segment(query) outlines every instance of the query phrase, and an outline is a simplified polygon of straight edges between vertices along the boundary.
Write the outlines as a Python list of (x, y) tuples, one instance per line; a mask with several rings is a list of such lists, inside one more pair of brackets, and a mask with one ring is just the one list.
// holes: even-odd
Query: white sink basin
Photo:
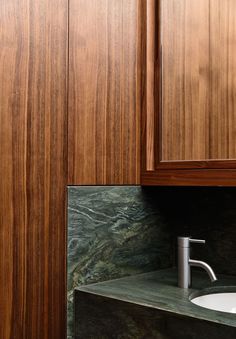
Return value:
[(224, 312), (232, 313), (236, 313), (236, 293), (232, 292), (227, 292), (225, 293), (215, 293), (203, 295), (194, 298), (190, 300), (193, 303), (199, 306), (209, 309)]

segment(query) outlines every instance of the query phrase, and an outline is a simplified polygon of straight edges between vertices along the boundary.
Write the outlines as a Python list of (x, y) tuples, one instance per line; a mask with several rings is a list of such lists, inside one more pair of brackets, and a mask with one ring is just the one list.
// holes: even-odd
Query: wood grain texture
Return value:
[(163, 85), (162, 130), (162, 161), (183, 160), (209, 160), (236, 159), (236, 153), (236, 127), (235, 123), (236, 115), (235, 99), (236, 95), (235, 85), (236, 73), (236, 50), (235, 46), (236, 36), (236, 2), (232, 0), (170, 0), (162, 2), (162, 26), (163, 66)]
[(211, 112), (209, 124), (210, 126), (210, 158), (216, 158), (236, 159), (236, 43), (236, 2), (232, 0), (216, 1), (210, 0), (210, 83), (210, 102)]
[[(236, 126), (235, 122), (236, 114), (235, 100), (236, 96), (236, 49), (236, 2), (232, 0), (215, 1), (211, 0), (161, 0), (158, 21), (158, 31), (161, 36), (161, 42), (156, 38), (151, 55), (162, 55), (161, 61), (157, 56), (153, 61), (155, 73), (154, 79), (158, 79), (163, 81), (154, 83), (149, 82), (149, 89), (142, 98), (142, 162), (141, 185), (178, 185), (188, 186), (192, 185), (215, 186), (236, 186), (235, 176), (236, 162)], [(154, 106), (154, 123), (148, 125), (148, 99)], [(142, 80), (146, 89), (149, 69), (147, 62), (143, 56), (142, 64), (146, 66), (142, 76)], [(150, 157), (148, 153), (148, 140), (152, 142), (154, 132), (154, 151)], [(152, 27), (152, 33), (157, 30), (151, 23), (146, 22), (146, 31)], [(144, 40), (140, 45), (147, 53), (147, 45)], [(148, 39), (143, 33), (142, 40)], [(145, 1), (146, 6), (151, 3)], [(148, 165), (151, 159), (152, 166)], [(153, 170), (153, 161), (155, 165)]]
[(155, 51), (157, 50), (156, 41), (156, 36), (158, 27), (156, 22), (157, 18), (156, 7), (156, 0), (148, 0), (147, 3), (146, 13), (147, 19), (147, 33), (146, 37), (147, 43), (146, 52), (147, 50), (146, 60), (147, 64), (146, 79), (146, 95), (147, 99), (146, 106), (146, 127), (147, 131), (146, 136), (146, 166), (147, 170), (155, 170), (155, 139), (156, 135), (155, 130), (155, 95), (156, 97), (155, 88), (155, 77), (156, 71), (155, 67), (156, 63), (156, 55)]
[(139, 72), (138, 40), (140, 23), (139, 18), (140, 0), (70, 0), (70, 7), (69, 90), (69, 141), (68, 145), (69, 163), (69, 184), (138, 184), (140, 180), (140, 148), (139, 144), (140, 124), (140, 106), (139, 101), (140, 91), (137, 76)]
[(1, 43), (0, 56), (0, 160), (0, 339), (30, 339), (65, 338), (65, 258), (66, 228), (65, 223), (67, 160), (67, 137), (65, 132), (67, 128), (67, 95), (66, 81), (67, 65), (67, 0), (40, 1), (22, 0), (3, 1), (0, 4), (0, 39)]
[(146, 186), (203, 186), (215, 186), (236, 187), (236, 170), (230, 169), (162, 169), (164, 170), (158, 169), (160, 170), (143, 172), (141, 175), (141, 185)]

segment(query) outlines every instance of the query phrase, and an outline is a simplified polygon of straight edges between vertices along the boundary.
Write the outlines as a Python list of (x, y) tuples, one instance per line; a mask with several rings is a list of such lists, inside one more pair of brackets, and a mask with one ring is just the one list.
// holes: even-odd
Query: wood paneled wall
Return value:
[(65, 217), (66, 203), (65, 199), (67, 176), (67, 29), (68, 6), (67, 0), (2, 0), (0, 4), (0, 181), (0, 339), (54, 339), (64, 338), (66, 317), (65, 310), (65, 260), (66, 232)]
[(138, 184), (140, 180), (140, 148), (139, 144), (140, 124), (140, 106), (139, 101), (141, 96), (138, 75), (140, 71), (139, 58), (139, 34), (140, 30), (139, 7), (142, 1), (136, 0), (71, 0), (70, 5), (69, 92), (69, 184)]
[[(66, 184), (139, 184), (140, 87), (138, 62), (139, 58), (139, 0), (70, 0), (20, 0), (2, 0), (0, 6), (0, 138), (0, 339), (56, 339), (65, 338), (66, 328)], [(69, 181), (68, 176), (68, 151), (69, 155)], [(68, 122), (68, 106), (69, 110), (69, 127)]]
[[(139, 184), (139, 143), (140, 123), (139, 104), (140, 92), (138, 60), (139, 0), (70, 0), (12, 0), (2, 0), (0, 4), (0, 206), (0, 339), (56, 339), (65, 338), (66, 324), (66, 184)], [(68, 176), (68, 151), (69, 155), (69, 181)], [(68, 106), (69, 110), (69, 130), (68, 125)]]

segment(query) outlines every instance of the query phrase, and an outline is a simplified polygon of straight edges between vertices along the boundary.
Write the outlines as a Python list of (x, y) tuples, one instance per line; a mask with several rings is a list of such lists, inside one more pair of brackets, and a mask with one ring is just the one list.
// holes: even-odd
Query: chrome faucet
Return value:
[(190, 259), (190, 244), (193, 243), (205, 244), (205, 240), (192, 239), (191, 237), (178, 237), (178, 286), (182, 288), (189, 288), (191, 285), (191, 266), (202, 267), (208, 274), (212, 282), (216, 281), (217, 279), (211, 267), (206, 263), (202, 261), (201, 261)]

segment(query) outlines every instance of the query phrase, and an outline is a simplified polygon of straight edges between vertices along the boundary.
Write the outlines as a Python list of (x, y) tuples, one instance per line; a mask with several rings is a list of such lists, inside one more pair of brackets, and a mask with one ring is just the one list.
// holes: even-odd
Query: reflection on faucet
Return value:
[(178, 286), (182, 288), (189, 288), (191, 284), (191, 266), (200, 267), (204, 269), (208, 274), (212, 282), (216, 281), (217, 279), (215, 274), (211, 267), (206, 263), (202, 261), (201, 261), (190, 259), (190, 243), (198, 243), (205, 244), (205, 240), (191, 239), (193, 238), (187, 237), (178, 237)]

